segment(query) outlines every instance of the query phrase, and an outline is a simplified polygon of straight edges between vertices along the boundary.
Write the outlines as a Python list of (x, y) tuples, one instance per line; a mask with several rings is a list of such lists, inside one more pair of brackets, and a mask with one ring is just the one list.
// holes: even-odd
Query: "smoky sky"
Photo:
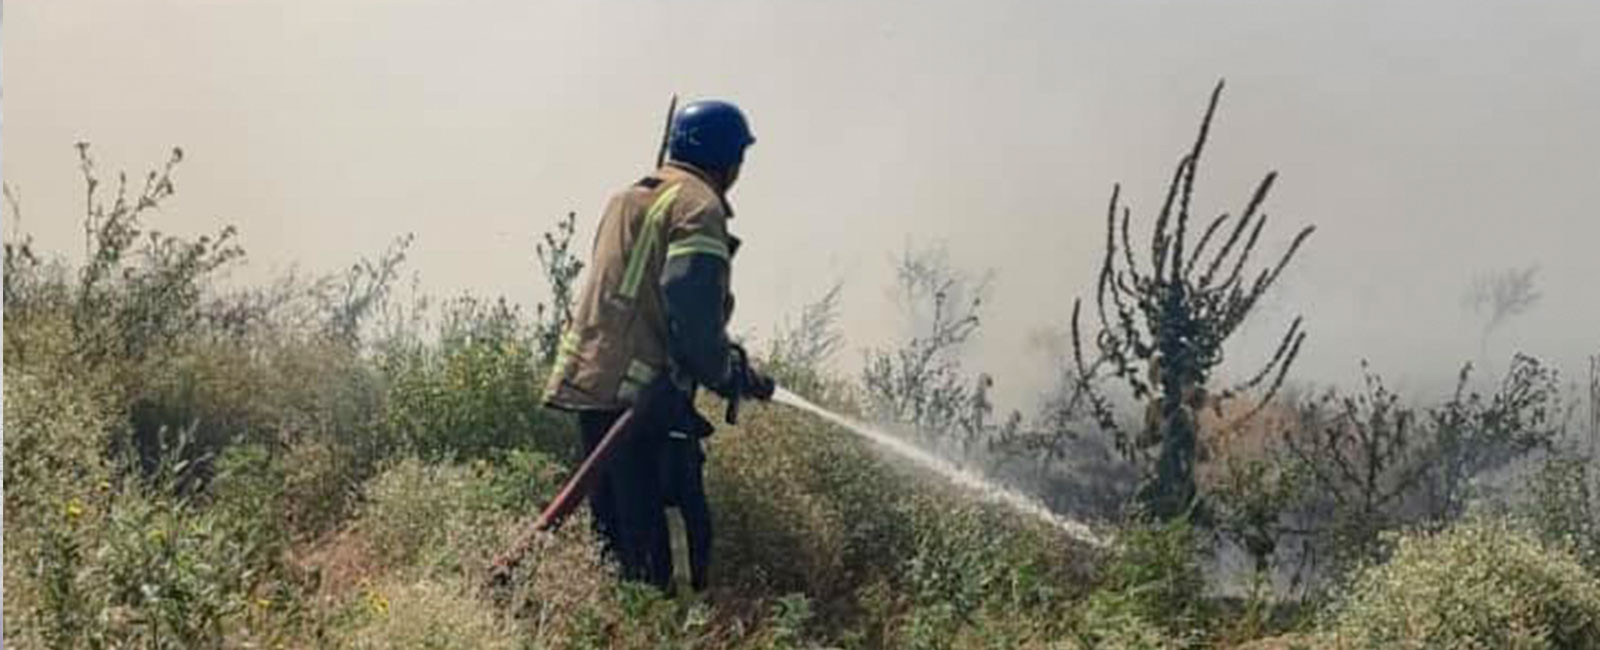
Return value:
[(1119, 181), (1134, 210), (1135, 233), (1147, 232), (1174, 165), (1191, 142), (1212, 84), (1227, 82), (1193, 200), (1199, 217), (1240, 210), (1265, 172), (1279, 171), (1257, 264), (1270, 262), (1302, 225), (1319, 229), (1231, 348), (1224, 375), (1253, 371), (1294, 315), (1305, 315), (1309, 338), (1294, 376), (1305, 381), (1350, 382), (1362, 357), (1403, 384), (1432, 388), (1477, 354), (1481, 320), (1460, 305), (1473, 274), (1537, 263), (1541, 303), (1494, 334), (1491, 358), (1526, 350), (1578, 373), (1583, 355), (1600, 351), (1596, 216), (1600, 189), (1600, 5), (1590, 2), (1016, 2), (668, 1), (268, 2), (17, 0), (5, 5), (3, 175), (22, 196), (22, 227), (50, 250), (81, 252), (82, 191), (72, 143), (90, 140), (102, 169), (142, 173), (182, 145), (177, 197), (151, 225), (190, 234), (237, 224), (251, 258), (235, 275), (245, 281), (269, 277), (291, 266), (329, 271), (376, 252), (401, 233), (416, 233), (410, 264), (431, 293), (503, 294), (528, 305), (545, 298), (532, 250), (537, 235), (574, 210), (585, 250), (606, 194), (648, 172), (668, 96), (729, 98), (745, 107), (758, 139), (732, 197), (742, 248), (735, 268), (736, 330), (760, 337), (838, 280), (845, 283), (842, 320), (850, 345), (836, 363), (854, 374), (862, 350), (903, 332), (885, 292), (894, 280), (890, 257), (909, 246), (945, 245), (958, 267), (995, 274), (981, 332), (965, 362), (993, 374), (1005, 399), (1021, 405), (1051, 377), (1050, 332), (1064, 329), (1074, 297), (1092, 298), (1110, 188)]

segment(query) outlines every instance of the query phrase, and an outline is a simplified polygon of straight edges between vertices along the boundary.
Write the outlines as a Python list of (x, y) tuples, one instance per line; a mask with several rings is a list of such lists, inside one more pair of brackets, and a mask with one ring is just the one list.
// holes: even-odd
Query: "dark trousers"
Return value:
[[(664, 590), (670, 588), (671, 575), (670, 552), (661, 558), (664, 549), (670, 549), (661, 483), (660, 462), (666, 431), (661, 423), (635, 419), (634, 429), (601, 471), (589, 499), (595, 528), (607, 553), (621, 565), (623, 579), (650, 583)], [(618, 411), (596, 411), (580, 413), (580, 424), (585, 454), (590, 454), (622, 412)]]
[[(662, 481), (666, 505), (678, 508), (684, 523), (689, 553), (691, 584), (695, 591), (702, 591), (707, 587), (712, 544), (712, 520), (703, 485), (703, 465), (705, 457), (698, 436), (673, 434), (680, 437), (669, 437), (663, 446)], [(671, 559), (669, 542), (664, 539), (662, 545), (666, 574), (671, 575)]]

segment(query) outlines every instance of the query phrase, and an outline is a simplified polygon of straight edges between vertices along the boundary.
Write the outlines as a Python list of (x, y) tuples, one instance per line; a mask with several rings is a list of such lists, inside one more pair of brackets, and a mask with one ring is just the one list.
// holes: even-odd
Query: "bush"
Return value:
[(772, 603), (792, 593), (803, 593), (812, 601), (814, 625), (823, 639), (853, 647), (962, 647), (992, 638), (1038, 638), (1060, 633), (1059, 625), (1077, 579), (1073, 546), (1050, 526), (1019, 520), (1003, 507), (971, 504), (970, 497), (932, 478), (902, 470), (872, 447), (843, 432), (790, 410), (751, 408), (740, 426), (719, 431), (709, 442), (708, 487), (717, 519), (716, 588), (756, 602)]
[(1344, 394), (1333, 389), (1301, 397), (1269, 424), (1279, 433), (1276, 443), (1259, 450), (1223, 448), (1232, 457), (1212, 459), (1208, 514), (1224, 533), (1250, 553), (1262, 578), (1275, 560), (1315, 594), (1329, 588), (1328, 578), (1348, 574), (1352, 567), (1383, 558), (1390, 549), (1381, 540), (1382, 533), (1417, 524), (1439, 529), (1459, 519), (1470, 503), (1490, 503), (1500, 496), (1481, 479), (1552, 447), (1559, 432), (1560, 401), (1553, 370), (1522, 354), (1512, 358), (1508, 373), (1491, 394), (1467, 391), (1470, 365), (1461, 370), (1454, 392), (1430, 408), (1410, 405), (1363, 362), (1364, 390)]
[[(537, 535), (524, 562), (518, 568), (508, 612), (514, 616), (526, 648), (717, 648), (752, 647), (747, 642), (754, 641), (757, 647), (791, 647), (760, 643), (782, 635), (765, 628), (753, 617), (745, 620), (733, 611), (745, 603), (723, 602), (720, 613), (703, 599), (669, 600), (653, 588), (637, 583), (618, 583), (614, 565), (602, 558), (587, 512), (580, 511), (555, 532)], [(786, 622), (795, 617), (773, 614)], [(721, 621), (713, 621), (713, 614), (720, 614)]]
[(953, 267), (944, 248), (908, 249), (894, 261), (898, 280), (892, 292), (913, 336), (891, 348), (868, 350), (860, 381), (873, 419), (907, 425), (912, 432), (965, 454), (978, 450), (992, 432), (988, 420), (992, 410), (987, 393), (991, 380), (984, 374), (969, 378), (961, 366), (962, 351), (978, 332), (980, 307), (991, 289), (992, 272), (975, 277)]
[(393, 568), (416, 566), (439, 575), (456, 575), (486, 566), (504, 539), (509, 524), (498, 510), (490, 466), (482, 460), (471, 466), (456, 464), (425, 464), (414, 458), (404, 458), (368, 482), (365, 492), (366, 502), (354, 526), (375, 548), (383, 566)]
[(1364, 648), (1555, 648), (1577, 650), (1600, 648), (1600, 583), (1583, 569), (1569, 548), (1544, 545), (1535, 537), (1501, 520), (1467, 520), (1439, 534), (1412, 534), (1401, 539), (1391, 562), (1361, 570), (1333, 615), (1329, 632), (1336, 641)]
[(519, 575), (514, 610), (524, 634), (537, 647), (588, 647), (601, 647), (610, 628), (620, 620), (620, 604), (615, 582), (616, 568), (602, 558), (597, 540), (592, 534), (587, 511), (579, 511), (554, 534), (540, 536), (518, 569)]
[(1130, 615), (1126, 612), (1114, 612), (1114, 616), (1098, 620), (1093, 624), (1091, 632), (1081, 634), (1067, 644), (1067, 648), (1089, 650), (1181, 650), (1197, 646), (1195, 641), (1188, 638), (1173, 638), (1159, 626), (1139, 617)]
[(1194, 527), (1184, 518), (1164, 523), (1134, 522), (1118, 536), (1115, 553), (1103, 567), (1098, 587), (1087, 598), (1080, 613), (1078, 636), (1093, 647), (1153, 647), (1171, 647), (1172, 639), (1192, 638), (1204, 624), (1204, 580), (1199, 563), (1201, 547)]
[(389, 380), (387, 421), (389, 426), (416, 452), (427, 459), (458, 459), (485, 458), (502, 449), (537, 449), (565, 456), (574, 452), (577, 439), (569, 421), (542, 408), (541, 399), (545, 375), (537, 358), (537, 347), (518, 311), (503, 301), (487, 305), (469, 297), (451, 303), (437, 347), (414, 343), (389, 349), (382, 361)]
[(321, 486), (290, 524), (297, 532), (316, 533), (342, 513), (346, 496), (390, 446), (371, 424), (381, 407), (374, 374), (351, 342), (331, 340), (318, 317), (338, 315), (315, 304), (329, 281), (308, 284), (292, 276), (261, 290), (218, 291), (214, 278), (244, 254), (233, 242), (234, 229), (192, 239), (162, 235), (144, 223), (174, 195), (173, 173), (183, 154), (175, 149), (165, 166), (147, 175), (141, 191), (120, 173), (108, 198), (85, 143), (77, 146), (89, 200), (83, 221), (88, 260), (78, 266), (36, 255), (28, 238), (6, 244), (6, 361), (8, 376), (14, 366), (65, 366), (73, 382), (93, 385), (105, 417), (97, 432), (106, 444), (56, 445), (88, 454), (135, 455), (148, 477), (174, 441), (182, 436), (194, 479), (211, 474), (210, 462), (238, 441), (267, 445), (273, 454), (306, 443), (329, 454), (329, 462), (315, 466), (339, 475), (296, 484)]
[(838, 323), (839, 305), (843, 287), (842, 283), (835, 283), (822, 297), (801, 307), (798, 323), (791, 323), (786, 319), (783, 326), (775, 331), (771, 339), (764, 359), (766, 371), (780, 384), (792, 391), (819, 403), (828, 404), (844, 397), (842, 382), (832, 380), (827, 368), (843, 344), (843, 336)]
[(137, 449), (147, 472), (167, 445), (172, 431), (187, 432), (191, 445), (187, 453), (209, 476), (211, 460), (238, 445), (257, 447), (284, 468), (285, 494), (280, 510), (294, 533), (308, 538), (329, 530), (338, 519), (346, 515), (358, 487), (397, 446), (381, 426), (383, 399), (381, 377), (361, 359), (358, 351), (311, 334), (281, 332), (235, 341), (192, 341), (172, 348), (163, 364), (150, 366), (130, 414)]
[(1596, 497), (1597, 483), (1592, 459), (1574, 454), (1557, 454), (1548, 459), (1535, 478), (1533, 488), (1532, 518), (1545, 542), (1570, 545), (1577, 554), (1581, 562), (1596, 575), (1600, 577), (1600, 501)]
[(886, 559), (908, 557), (912, 548), (912, 524), (904, 504), (906, 486), (893, 480), (867, 448), (820, 423), (793, 412), (750, 408), (739, 426), (724, 428), (707, 441), (707, 493), (717, 520), (716, 583), (771, 598), (804, 591), (816, 600), (825, 619), (856, 589), (890, 573), (897, 567)]
[(6, 322), (6, 333), (27, 336), (35, 348), (25, 360), (14, 360), (9, 346), (4, 371), (4, 433), (5, 509), (9, 525), (5, 527), (6, 547), (11, 547), (14, 537), (28, 532), (36, 515), (47, 515), (51, 505), (73, 501), (90, 502), (99, 495), (97, 489), (111, 479), (111, 465), (106, 454), (110, 446), (109, 430), (114, 421), (118, 404), (111, 386), (103, 377), (75, 372), (69, 355), (71, 337), (63, 322), (36, 322), (25, 324)]
[(1081, 582), (1066, 569), (1066, 551), (1058, 546), (1061, 540), (1048, 526), (1033, 527), (1019, 524), (1013, 514), (994, 507), (955, 503), (952, 495), (937, 491), (913, 500), (914, 549), (887, 581), (902, 594), (907, 611), (894, 628), (891, 646), (917, 648), (1015, 647), (1027, 639), (1056, 638), (1065, 633), (1073, 584)]
[(293, 577), (278, 562), (278, 535), (272, 522), (224, 508), (208, 509), (171, 497), (169, 484), (157, 490), (135, 486), (112, 492), (98, 504), (74, 499), (59, 504), (55, 515), (36, 523), (31, 531), (38, 541), (20, 548), (8, 547), (7, 569), (19, 558), (28, 569), (20, 581), (10, 581), (6, 604), (27, 603), (21, 637), (51, 648), (116, 647), (178, 648), (219, 647), (224, 638), (254, 636), (271, 639), (271, 631), (287, 621), (268, 617), (272, 594), (297, 593)]

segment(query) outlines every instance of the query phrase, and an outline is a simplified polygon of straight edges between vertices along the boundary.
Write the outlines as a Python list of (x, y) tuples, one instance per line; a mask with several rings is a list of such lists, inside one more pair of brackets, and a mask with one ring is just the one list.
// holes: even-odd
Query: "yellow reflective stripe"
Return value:
[[(562, 376), (567, 372), (567, 368), (578, 354), (579, 348), (577, 334), (570, 327), (563, 332), (558, 345), (556, 356), (551, 366), (551, 376)], [(547, 400), (553, 396), (559, 381), (552, 379), (546, 385), (541, 398)]]
[(635, 296), (643, 275), (646, 264), (655, 246), (661, 220), (677, 195), (680, 185), (673, 185), (664, 191), (652, 204), (642, 224), (628, 261), (620, 291), (623, 296), (630, 299)]
[(670, 244), (667, 253), (668, 258), (692, 254), (708, 254), (726, 260), (730, 257), (728, 247), (725, 241), (718, 237), (702, 234), (688, 237), (684, 239)]
[(657, 369), (641, 361), (635, 359), (630, 361), (620, 382), (618, 389), (617, 396), (620, 401), (631, 402), (637, 397), (641, 389), (652, 381), (657, 374)]
[(617, 396), (620, 401), (631, 402), (638, 396), (639, 392), (659, 375), (658, 368), (637, 359), (633, 359), (629, 363), (619, 384)]
[(576, 356), (578, 352), (578, 339), (575, 332), (568, 328), (562, 335), (559, 340), (553, 366), (558, 371), (570, 357)]
[(645, 363), (637, 360), (631, 361), (626, 371), (626, 376), (642, 384), (651, 381), (656, 375), (656, 369)]

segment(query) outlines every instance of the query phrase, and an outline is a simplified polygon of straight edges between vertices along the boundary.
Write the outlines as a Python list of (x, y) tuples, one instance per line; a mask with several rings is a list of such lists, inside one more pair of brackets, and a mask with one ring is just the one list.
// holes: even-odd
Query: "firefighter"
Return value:
[(561, 341), (545, 399), (548, 407), (577, 412), (586, 455), (625, 411), (637, 404), (631, 432), (601, 472), (589, 499), (594, 523), (607, 550), (621, 565), (624, 578), (670, 588), (670, 558), (660, 557), (668, 546), (661, 464), (670, 431), (707, 436), (712, 426), (696, 413), (691, 399), (700, 385), (727, 399), (770, 399), (774, 382), (751, 367), (747, 356), (725, 333), (731, 261), (739, 242), (726, 229), (733, 212), (725, 196), (738, 177), (745, 149), (755, 142), (742, 111), (729, 102), (709, 100), (688, 103), (671, 117), (668, 136), (669, 160), (657, 170), (610, 197), (593, 243), (589, 273), (578, 291), (573, 319)]

